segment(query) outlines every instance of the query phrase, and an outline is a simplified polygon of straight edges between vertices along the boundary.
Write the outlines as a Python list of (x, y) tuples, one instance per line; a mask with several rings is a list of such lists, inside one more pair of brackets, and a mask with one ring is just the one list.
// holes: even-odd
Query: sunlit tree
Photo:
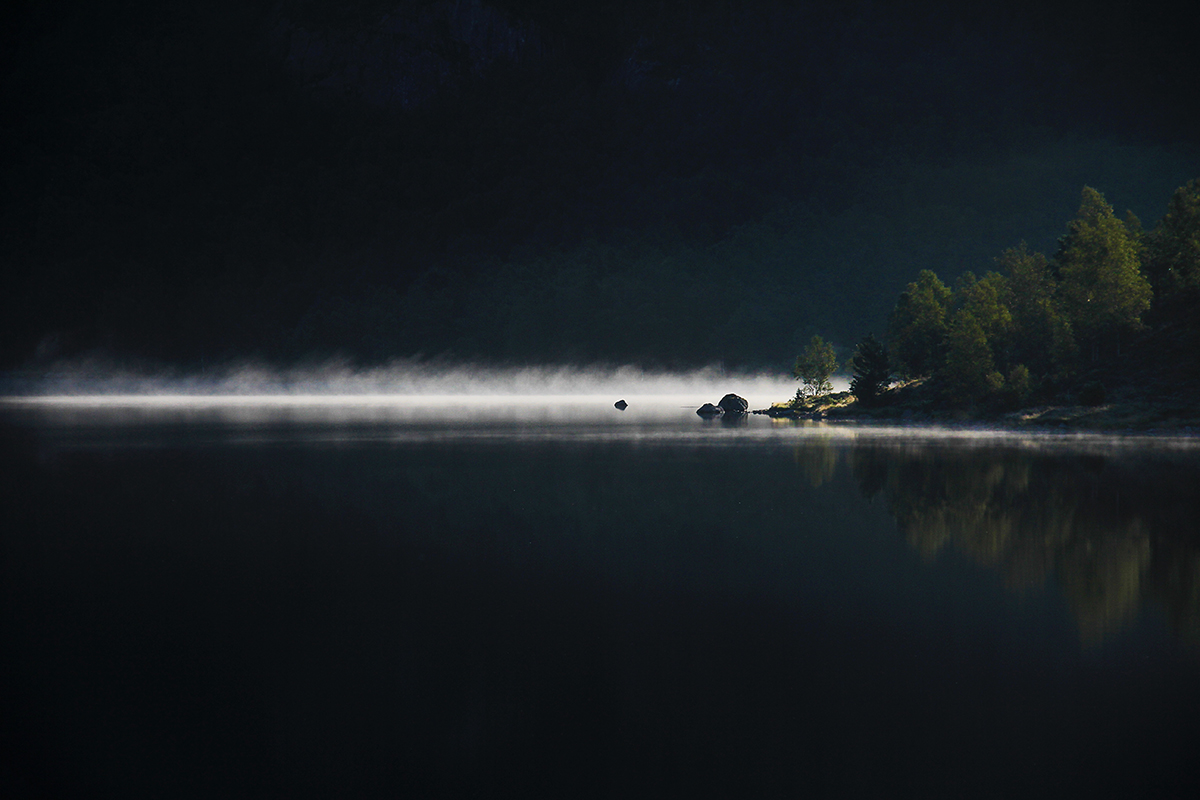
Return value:
[(982, 278), (977, 278), (969, 271), (962, 275), (957, 284), (953, 304), (957, 308), (970, 314), (980, 327), (997, 364), (1004, 365), (1007, 361), (1013, 325), (1012, 315), (1008, 305), (1009, 288), (1005, 276), (995, 272), (989, 272)]
[(795, 378), (804, 382), (797, 394), (797, 399), (804, 397), (816, 397), (832, 392), (832, 387), (829, 378), (838, 365), (835, 350), (818, 335), (814, 335), (809, 344), (797, 358), (793, 370)]
[(952, 397), (957, 400), (970, 402), (978, 400), (990, 392), (998, 390), (1003, 387), (1003, 379), (996, 367), (991, 346), (984, 328), (976, 317), (968, 309), (959, 309), (952, 317), (948, 338), (946, 358), (941, 376)]
[(1023, 241), (1019, 246), (1006, 250), (996, 260), (1007, 278), (1007, 302), (1012, 318), (1012, 349), (1010, 356), (1013, 362), (1029, 365), (1033, 372), (1042, 375), (1063, 370), (1075, 353), (1074, 337), (1070, 324), (1061, 309), (1058, 293), (1058, 283), (1045, 256), (1038, 252), (1030, 252)]
[(1193, 300), (1200, 298), (1200, 179), (1195, 179), (1175, 191), (1169, 203), (1167, 213), (1159, 225), (1148, 237), (1148, 269), (1155, 282), (1155, 289), (1163, 294)]
[(948, 312), (952, 293), (932, 270), (921, 270), (916, 281), (909, 283), (898, 299), (888, 321), (888, 341), (898, 372), (907, 377), (931, 375), (940, 363), (948, 330)]
[(1084, 187), (1079, 212), (1069, 224), (1057, 257), (1064, 308), (1076, 334), (1091, 346), (1094, 360), (1101, 345), (1112, 343), (1119, 347), (1121, 334), (1141, 328), (1141, 314), (1149, 308), (1152, 294), (1150, 283), (1141, 272), (1138, 256), (1138, 245), (1123, 222), (1117, 219), (1101, 193), (1090, 187)]

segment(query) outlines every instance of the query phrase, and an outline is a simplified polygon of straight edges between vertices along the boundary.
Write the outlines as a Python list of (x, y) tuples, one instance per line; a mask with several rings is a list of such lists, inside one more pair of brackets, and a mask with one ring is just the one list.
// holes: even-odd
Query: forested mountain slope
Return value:
[(1162, 197), (1196, 175), (1195, 48), (1151, 7), (1104, 19), (1034, 4), (974, 13), (942, 3), (812, 5), (766, 1), (564, 4), (527, 1), (168, 3), (131, 0), (122, 4), (19, 5), (6, 26), (0, 243), (4, 366), (29, 366), (86, 353), (191, 364), (246, 357), (284, 363), (339, 354), (362, 363), (413, 355), (515, 362), (605, 361), (684, 366), (720, 361), (743, 366), (787, 365), (814, 330), (848, 346), (868, 329), (882, 331), (896, 294), (923, 267), (947, 276), (988, 267), (993, 256), (1022, 239), (1048, 250), (1084, 184), (1098, 186), (1114, 204), (1154, 220)]

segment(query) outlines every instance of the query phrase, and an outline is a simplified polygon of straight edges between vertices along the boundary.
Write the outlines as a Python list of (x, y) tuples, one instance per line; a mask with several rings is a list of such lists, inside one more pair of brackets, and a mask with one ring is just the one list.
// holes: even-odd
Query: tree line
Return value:
[[(1006, 250), (995, 261), (996, 268), (980, 276), (968, 270), (950, 288), (933, 270), (925, 269), (902, 291), (888, 319), (884, 343), (868, 335), (855, 349), (851, 390), (866, 405), (883, 401), (892, 378), (928, 381), (944, 403), (1015, 408), (1070, 392), (1083, 404), (1099, 404), (1106, 396), (1103, 382), (1085, 379), (1106, 373), (1120, 359), (1154, 359), (1148, 349), (1173, 343), (1184, 354), (1197, 335), (1197, 310), (1200, 299), (1200, 180), (1193, 180), (1173, 192), (1166, 215), (1148, 231), (1131, 211), (1121, 220), (1099, 190), (1084, 186), (1079, 210), (1069, 222), (1053, 256), (1030, 250), (1024, 242)], [(828, 390), (827, 377), (837, 368), (830, 347), (816, 336), (795, 363), (794, 375), (805, 383), (796, 400)], [(1197, 373), (1194, 352), (1190, 362), (1170, 365), (1191, 378)]]

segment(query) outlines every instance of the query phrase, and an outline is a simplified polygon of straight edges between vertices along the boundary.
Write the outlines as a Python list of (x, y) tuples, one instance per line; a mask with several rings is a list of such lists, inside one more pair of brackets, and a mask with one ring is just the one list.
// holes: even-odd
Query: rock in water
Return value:
[(614, 405), (615, 408), (622, 411), (626, 409), (628, 405), (624, 399), (622, 399), (617, 401)]
[(710, 403), (706, 403), (695, 412), (702, 417), (710, 418), (711, 417), (720, 416), (724, 413), (723, 409)]
[(745, 399), (735, 394), (727, 394), (721, 400), (718, 405), (726, 414), (745, 414), (748, 410), (748, 401)]

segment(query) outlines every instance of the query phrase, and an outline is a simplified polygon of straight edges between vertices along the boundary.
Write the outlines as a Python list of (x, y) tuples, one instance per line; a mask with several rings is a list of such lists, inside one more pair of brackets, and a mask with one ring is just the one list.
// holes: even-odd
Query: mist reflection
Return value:
[[(1127, 627), (1148, 604), (1162, 607), (1176, 635), (1200, 645), (1200, 501), (1195, 492), (1198, 474), (1195, 459), (1176, 453), (1125, 451), (1109, 455), (1039, 451), (1017, 447), (915, 447), (877, 441), (846, 450), (857, 483), (864, 498), (882, 497), (909, 545), (930, 561), (949, 548), (981, 565), (1002, 573), (1008, 585), (1018, 593), (1033, 591), (1054, 580), (1068, 601), (1084, 644), (1097, 645)], [(811, 483), (829, 472), (829, 449), (818, 446), (805, 450), (805, 472)]]

